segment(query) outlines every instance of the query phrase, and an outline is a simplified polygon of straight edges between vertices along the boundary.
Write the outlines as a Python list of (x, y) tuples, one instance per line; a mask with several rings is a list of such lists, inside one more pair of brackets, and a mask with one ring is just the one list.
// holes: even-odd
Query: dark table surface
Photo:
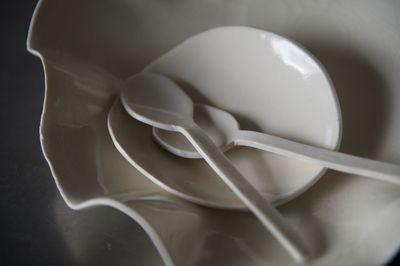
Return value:
[[(44, 77), (40, 60), (27, 52), (25, 44), (29, 25), (36, 1), (0, 1), (0, 31), (3, 37), (0, 43), (1, 48), (0, 73), (1, 86), (0, 109), (1, 124), (0, 153), (0, 228), (1, 232), (0, 265), (163, 265), (159, 255), (148, 237), (136, 223), (121, 213), (110, 208), (104, 207), (93, 208), (81, 211), (74, 211), (68, 208), (61, 197), (52, 178), (49, 168), (42, 154), (39, 139), (39, 127), (44, 91)], [(400, 265), (399, 254), (389, 265)]]

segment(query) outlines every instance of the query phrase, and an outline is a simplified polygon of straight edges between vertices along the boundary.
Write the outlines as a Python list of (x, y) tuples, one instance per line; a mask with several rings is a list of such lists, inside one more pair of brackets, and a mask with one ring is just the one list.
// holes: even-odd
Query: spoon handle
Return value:
[(193, 145), (211, 167), (253, 213), (281, 244), (298, 263), (303, 263), (308, 260), (309, 256), (308, 250), (297, 232), (293, 230), (276, 209), (264, 198), (258, 192), (242, 175), (232, 164), (229, 160), (212, 141), (202, 129), (195, 124), (190, 124), (177, 128)]
[(263, 133), (241, 130), (235, 137), (235, 145), (242, 146), (247, 146), (264, 150), (292, 158), (308, 162), (317, 163), (328, 168), (343, 172), (372, 178), (400, 185), (400, 167), (396, 165), (374, 160), (364, 158), (339, 152), (304, 144), (278, 137)]

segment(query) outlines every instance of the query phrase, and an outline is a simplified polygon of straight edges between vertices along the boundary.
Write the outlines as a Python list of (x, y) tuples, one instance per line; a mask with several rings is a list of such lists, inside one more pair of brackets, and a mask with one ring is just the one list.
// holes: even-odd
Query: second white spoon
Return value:
[[(226, 151), (236, 146), (247, 146), (264, 150), (292, 158), (310, 162), (317, 163), (325, 167), (343, 172), (349, 173), (372, 178), (400, 185), (400, 167), (396, 165), (374, 160), (364, 158), (303, 144), (267, 134), (253, 131), (240, 130), (239, 125), (235, 118), (227, 112), (217, 108), (205, 105), (196, 105), (195, 119), (197, 124), (199, 125), (222, 151)], [(167, 150), (179, 156), (187, 158), (203, 158), (190, 143), (180, 133), (153, 128), (153, 134), (156, 140)]]

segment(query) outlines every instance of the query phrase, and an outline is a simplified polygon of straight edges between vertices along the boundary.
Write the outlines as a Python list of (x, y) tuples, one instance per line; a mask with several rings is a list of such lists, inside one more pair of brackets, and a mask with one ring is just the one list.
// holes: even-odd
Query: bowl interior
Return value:
[[(41, 0), (32, 21), (28, 41), (28, 49), (41, 57), (45, 67), (47, 88), (41, 127), (41, 142), (58, 186), (67, 202), (74, 208), (90, 205), (77, 205), (97, 197), (115, 198), (118, 194), (131, 203), (130, 210), (137, 210), (136, 199), (149, 193), (160, 194), (161, 190), (131, 166), (114, 148), (106, 129), (106, 115), (119, 90), (119, 82), (142, 69), (158, 57), (189, 37), (209, 29), (226, 25), (246, 25), (269, 30), (299, 41), (314, 53), (328, 69), (338, 92), (344, 119), (343, 151), (396, 163), (400, 163), (400, 121), (397, 116), (400, 111), (400, 83), (398, 49), (400, 42), (397, 31), (400, 27), (398, 2), (366, 0), (362, 5), (356, 1), (329, 1), (253, 0), (236, 1), (214, 0), (139, 1), (93, 0)], [(379, 182), (329, 171), (324, 178), (300, 197), (281, 207), (280, 211), (310, 237), (310, 241), (315, 241), (318, 255), (314, 265), (382, 265), (398, 250), (399, 242), (400, 199), (398, 188)], [(144, 218), (159, 222), (154, 226), (170, 235), (164, 235), (166, 243), (175, 243), (170, 247), (191, 247), (196, 244), (197, 249), (177, 249), (171, 255), (183, 256), (195, 265), (231, 265), (240, 263), (248, 265), (291, 265), (282, 249), (268, 238), (252, 216), (246, 213), (217, 211), (225, 218), (215, 227), (209, 227), (214, 235), (198, 230), (200, 236), (209, 237), (206, 241), (177, 243), (177, 236), (183, 236), (181, 221), (186, 217), (181, 207), (172, 213), (174, 228), (167, 227), (163, 214), (167, 209), (164, 205), (157, 209), (145, 201), (144, 206), (153, 211)], [(196, 225), (209, 226), (211, 209), (200, 213), (197, 207), (195, 213), (206, 220)], [(257, 129), (243, 119), (239, 121), (243, 129)], [(138, 243), (134, 242), (135, 251), (146, 252)], [(240, 217), (252, 222), (245, 225)]]

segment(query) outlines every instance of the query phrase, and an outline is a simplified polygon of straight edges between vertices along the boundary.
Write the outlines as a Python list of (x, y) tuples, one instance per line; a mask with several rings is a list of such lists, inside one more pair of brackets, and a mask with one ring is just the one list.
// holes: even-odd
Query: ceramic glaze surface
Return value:
[[(42, 59), (46, 73), (46, 96), (41, 126), (42, 146), (58, 186), (66, 202), (75, 209), (98, 205), (114, 206), (139, 222), (148, 233), (167, 265), (293, 265), (290, 259), (252, 215), (240, 212), (213, 210), (179, 200), (163, 191), (131, 166), (114, 147), (107, 131), (106, 116), (117, 94), (122, 80), (141, 70), (161, 55), (191, 36), (209, 29), (226, 25), (244, 25), (271, 31), (298, 41), (314, 54), (326, 67), (336, 88), (342, 109), (344, 129), (341, 151), (400, 164), (400, 121), (398, 117), (400, 110), (400, 63), (398, 30), (400, 26), (398, 18), (400, 6), (398, 1), (281, 1), (228, 1), (218, 0), (138, 1), (50, 0), (40, 2), (33, 18), (28, 41), (28, 48)], [(380, 182), (329, 171), (320, 181), (300, 197), (282, 206), (280, 210), (289, 221), (307, 235), (316, 248), (317, 257), (311, 265), (382, 265), (392, 257), (399, 247), (400, 231), (400, 192), (397, 187)], [(243, 98), (237, 106), (248, 106), (247, 98)], [(243, 127), (253, 129), (251, 124), (239, 122)], [(262, 104), (250, 108), (262, 108)], [(233, 109), (226, 109), (236, 115)]]

